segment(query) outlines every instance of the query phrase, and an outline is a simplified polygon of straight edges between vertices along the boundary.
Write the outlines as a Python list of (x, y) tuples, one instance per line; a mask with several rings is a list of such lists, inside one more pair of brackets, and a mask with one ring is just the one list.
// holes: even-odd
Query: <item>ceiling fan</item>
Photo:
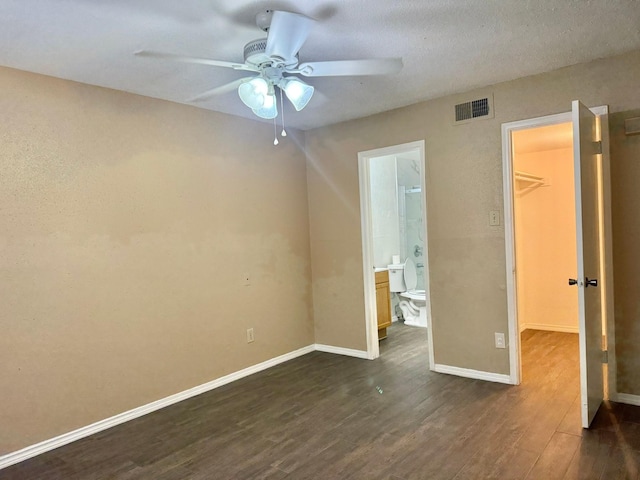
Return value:
[(399, 72), (403, 66), (401, 58), (368, 59), (312, 62), (300, 63), (298, 54), (316, 21), (302, 14), (283, 11), (266, 10), (256, 15), (256, 25), (267, 33), (267, 37), (249, 42), (244, 46), (244, 63), (238, 63), (143, 50), (137, 51), (134, 55), (174, 60), (175, 61), (231, 68), (236, 70), (250, 72), (254, 74), (204, 92), (190, 101), (201, 101), (215, 95), (227, 93), (237, 89), (240, 99), (259, 117), (267, 119), (277, 118), (276, 86), (280, 91), (282, 101), (282, 91), (298, 112), (309, 103), (315, 88), (301, 80), (296, 75), (308, 77), (374, 75), (391, 74)]

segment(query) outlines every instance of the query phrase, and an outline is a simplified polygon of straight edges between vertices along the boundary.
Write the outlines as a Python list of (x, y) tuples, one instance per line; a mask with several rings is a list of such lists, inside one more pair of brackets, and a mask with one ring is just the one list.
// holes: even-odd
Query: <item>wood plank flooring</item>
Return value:
[(0, 471), (0, 479), (129, 479), (271, 479), (302, 480), (306, 479), (429, 480), (495, 479), (560, 480), (589, 479), (640, 479), (640, 408), (608, 403), (599, 412), (592, 430), (580, 428), (578, 353), (577, 334), (523, 331), (523, 385), (514, 387), (429, 372), (425, 330), (394, 323), (381, 346), (381, 359), (370, 361), (317, 352), (299, 358), (218, 389), (68, 445)]

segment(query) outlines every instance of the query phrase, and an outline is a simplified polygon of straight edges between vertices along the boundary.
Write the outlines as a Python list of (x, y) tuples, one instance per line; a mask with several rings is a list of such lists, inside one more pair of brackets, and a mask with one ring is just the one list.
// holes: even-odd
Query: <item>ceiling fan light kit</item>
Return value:
[(313, 86), (307, 84), (301, 80), (295, 77), (287, 77), (289, 78), (284, 78), (280, 81), (279, 86), (285, 93), (287, 97), (297, 111), (301, 111), (310, 101), (315, 89)]
[[(254, 113), (259, 117), (267, 119), (272, 119), (276, 118), (278, 114), (277, 105), (275, 99), (275, 93), (272, 93), (264, 96), (264, 100), (261, 106), (252, 109)], [(274, 87), (270, 87), (271, 89)]]
[(249, 81), (240, 85), (238, 88), (238, 93), (240, 98), (245, 105), (252, 109), (256, 109), (261, 108), (264, 104), (269, 91), (269, 85), (266, 80), (260, 77), (256, 77)]
[(256, 14), (256, 24), (262, 30), (267, 32), (267, 37), (249, 42), (244, 47), (244, 64), (143, 50), (135, 52), (136, 55), (166, 59), (171, 59), (176, 61), (230, 68), (240, 71), (257, 73), (256, 77), (244, 77), (198, 95), (192, 101), (203, 101), (213, 96), (236, 90), (242, 102), (253, 111), (256, 116), (266, 119), (275, 119), (279, 114), (275, 95), (277, 86), (284, 94), (298, 112), (304, 109), (310, 101), (315, 91), (314, 87), (304, 82), (294, 75), (300, 75), (308, 77), (333, 76), (376, 75), (398, 73), (402, 67), (402, 59), (396, 58), (329, 61), (299, 63), (299, 52), (316, 21), (301, 14), (283, 11), (266, 10)]

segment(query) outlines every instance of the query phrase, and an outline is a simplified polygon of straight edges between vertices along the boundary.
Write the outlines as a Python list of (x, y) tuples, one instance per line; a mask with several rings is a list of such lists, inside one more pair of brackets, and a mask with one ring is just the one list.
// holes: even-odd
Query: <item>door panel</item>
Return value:
[(599, 193), (598, 166), (599, 157), (597, 146), (597, 118), (590, 110), (578, 101), (574, 101), (572, 105), (575, 188), (576, 203), (577, 251), (577, 280), (579, 308), (579, 320), (582, 424), (584, 428), (588, 428), (603, 400), (602, 339), (601, 294), (601, 286), (592, 284), (600, 279), (600, 244), (598, 198)]

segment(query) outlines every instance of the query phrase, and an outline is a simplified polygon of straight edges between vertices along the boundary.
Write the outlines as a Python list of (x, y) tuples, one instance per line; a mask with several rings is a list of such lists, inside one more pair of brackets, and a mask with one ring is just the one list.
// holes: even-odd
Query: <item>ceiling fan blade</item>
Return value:
[(346, 76), (377, 75), (392, 74), (397, 73), (403, 68), (402, 58), (387, 58), (385, 59), (372, 59), (354, 60), (332, 61), (310, 62), (300, 64), (294, 73), (299, 73), (307, 77), (330, 76)]
[(186, 56), (174, 54), (159, 52), (144, 50), (140, 50), (133, 53), (138, 56), (171, 60), (184, 63), (199, 64), (223, 67), (232, 68), (232, 69), (258, 72), (259, 70), (252, 66), (244, 64), (210, 59)]
[(224, 94), (234, 91), (242, 84), (251, 80), (256, 77), (244, 77), (226, 84), (206, 91), (188, 100), (190, 102), (198, 102), (206, 100), (212, 97), (217, 95)]
[(316, 21), (301, 14), (283, 11), (274, 11), (268, 32), (266, 49), (265, 51), (266, 55), (280, 57), (286, 61), (295, 60), (296, 55), (306, 40), (315, 22)]

